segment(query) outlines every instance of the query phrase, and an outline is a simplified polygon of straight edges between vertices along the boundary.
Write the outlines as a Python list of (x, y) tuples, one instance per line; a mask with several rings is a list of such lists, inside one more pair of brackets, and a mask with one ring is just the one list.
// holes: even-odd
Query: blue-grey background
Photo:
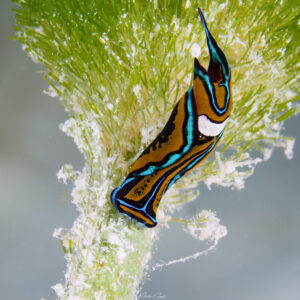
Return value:
[[(41, 68), (30, 60), (17, 42), (11, 41), (7, 38), (13, 35), (14, 14), (11, 10), (12, 6), (9, 0), (1, 0), (0, 7), (0, 300), (55, 298), (55, 294), (49, 287), (64, 280), (65, 261), (59, 241), (51, 237), (55, 227), (70, 227), (77, 215), (75, 208), (70, 202), (70, 187), (57, 183), (56, 174), (62, 164), (70, 163), (79, 169), (83, 166), (83, 159), (70, 138), (66, 137), (58, 128), (58, 124), (66, 119), (67, 115), (57, 99), (52, 99), (40, 92), (47, 87), (46, 82), (38, 72)], [(151, 279), (144, 283), (141, 293), (146, 299), (156, 299), (164, 295), (166, 299), (251, 300), (295, 300), (300, 298), (300, 203), (299, 159), (300, 118), (296, 117), (286, 123), (285, 134), (297, 137), (294, 159), (290, 161), (286, 159), (281, 150), (276, 150), (271, 159), (255, 168), (255, 175), (248, 179), (245, 189), (240, 192), (219, 188), (208, 191), (203, 185), (199, 199), (189, 204), (182, 214), (189, 217), (202, 209), (210, 209), (215, 210), (222, 223), (227, 226), (229, 233), (220, 243), (215, 252), (207, 256), (181, 264), (174, 265), (151, 273)], [(177, 258), (196, 252), (202, 245), (185, 234), (179, 225), (172, 224), (170, 228), (163, 230), (151, 263)]]

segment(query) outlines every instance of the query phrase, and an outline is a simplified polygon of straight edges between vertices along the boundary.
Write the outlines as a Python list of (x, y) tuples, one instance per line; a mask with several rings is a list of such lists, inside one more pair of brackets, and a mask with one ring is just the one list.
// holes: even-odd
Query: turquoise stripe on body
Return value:
[(184, 170), (180, 171), (180, 173), (175, 176), (169, 184), (167, 188), (167, 189), (178, 180), (187, 172), (191, 169), (204, 158), (210, 153), (215, 146), (218, 141), (221, 137), (224, 131), (224, 129), (217, 138), (216, 140), (207, 151), (198, 158), (190, 163)]
[(192, 104), (192, 99), (191, 95), (192, 91), (193, 88), (190, 88), (188, 92), (187, 105), (188, 119), (186, 127), (187, 135), (187, 143), (181, 153), (172, 154), (166, 163), (160, 166), (157, 166), (153, 165), (148, 167), (148, 169), (140, 173), (135, 174), (138, 176), (144, 176), (149, 175), (153, 173), (157, 170), (159, 170), (168, 167), (176, 162), (185, 154), (190, 150), (193, 143), (193, 134), (194, 114)]

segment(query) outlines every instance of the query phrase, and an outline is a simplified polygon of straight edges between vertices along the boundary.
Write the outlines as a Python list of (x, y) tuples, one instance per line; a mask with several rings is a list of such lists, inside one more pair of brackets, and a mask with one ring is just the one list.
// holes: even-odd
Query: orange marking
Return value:
[(216, 83), (212, 84), (214, 85), (216, 98), (217, 104), (219, 108), (224, 108), (225, 104), (225, 88), (224, 86), (220, 86), (219, 88), (218, 84), (214, 84)]
[[(161, 175), (162, 172), (166, 172), (171, 168), (175, 167), (174, 171), (166, 177), (164, 182), (162, 184), (157, 194), (153, 203), (153, 207), (152, 207), (155, 214), (156, 214), (157, 209), (163, 195), (167, 186), (170, 182), (172, 178), (182, 170), (184, 169), (190, 164), (191, 160), (187, 160), (183, 165), (178, 168), (176, 168), (177, 164), (178, 165), (188, 158), (192, 157), (194, 154), (198, 153), (201, 155), (205, 148), (207, 148), (214, 143), (216, 138), (214, 138), (214, 139), (207, 143), (199, 146), (193, 146), (193, 148), (176, 162), (166, 169), (158, 171), (158, 176), (162, 176)], [(195, 166), (185, 173), (186, 174), (193, 170), (197, 166), (207, 159), (212, 153), (218, 143), (216, 143), (209, 153), (207, 153), (205, 157), (198, 162)]]
[[(160, 146), (158, 142), (154, 145), (156, 149), (154, 150), (152, 145), (149, 150), (149, 153), (144, 154), (138, 158), (129, 171), (131, 172), (135, 171), (143, 167), (150, 162), (161, 162), (168, 153), (177, 151), (181, 146), (183, 142), (182, 128), (185, 118), (185, 110), (184, 108), (185, 104), (185, 100), (184, 95), (179, 102), (176, 115), (174, 121), (175, 127), (173, 131), (169, 133), (167, 142), (162, 142)], [(159, 137), (166, 135), (161, 132), (158, 136)]]
[[(209, 98), (207, 94), (203, 84), (199, 77), (196, 77), (195, 81), (194, 79), (193, 91), (197, 108), (197, 114), (198, 116), (202, 115), (206, 115), (208, 117), (212, 120), (218, 122), (223, 122), (229, 115), (231, 111), (232, 107), (232, 102), (230, 98), (228, 109), (222, 116), (217, 116), (210, 105)], [(225, 91), (224, 87), (218, 87), (218, 85), (214, 84), (215, 89), (216, 99), (218, 106), (223, 107), (225, 103)]]
[(123, 210), (132, 214), (138, 218), (139, 218), (145, 221), (149, 224), (152, 225), (154, 224), (151, 220), (147, 218), (143, 215), (142, 214), (131, 209), (123, 205), (120, 205), (120, 208), (124, 209)]

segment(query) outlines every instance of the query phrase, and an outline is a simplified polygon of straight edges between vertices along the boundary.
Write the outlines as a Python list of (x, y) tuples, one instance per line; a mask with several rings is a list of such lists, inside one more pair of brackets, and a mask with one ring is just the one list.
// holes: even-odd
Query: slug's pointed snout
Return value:
[(229, 64), (226, 57), (224, 53), (220, 48), (213, 37), (209, 31), (207, 27), (206, 21), (200, 8), (198, 8), (199, 15), (206, 33), (207, 41), (210, 57), (210, 61), (208, 70), (208, 74), (211, 81), (216, 83), (220, 83), (222, 84), (229, 81), (230, 77), (230, 69)]

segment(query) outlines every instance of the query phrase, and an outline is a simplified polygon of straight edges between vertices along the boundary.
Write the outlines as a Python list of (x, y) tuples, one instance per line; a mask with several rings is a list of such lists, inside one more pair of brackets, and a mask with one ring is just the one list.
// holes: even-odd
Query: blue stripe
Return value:
[[(155, 225), (157, 222), (157, 220), (156, 220), (147, 213), (144, 208), (140, 209), (123, 201), (119, 199), (118, 198), (119, 203), (127, 207), (131, 208), (135, 211), (140, 211), (144, 213), (148, 218), (152, 220)], [(137, 218), (139, 217), (135, 216), (133, 216)], [(142, 223), (141, 223), (141, 224), (145, 225)]]
[[(222, 84), (219, 84), (219, 86), (224, 86), (226, 90), (226, 96), (225, 105), (223, 109), (221, 109), (217, 106), (216, 101), (213, 90), (214, 89), (212, 85), (211, 84), (208, 74), (204, 74), (200, 69), (196, 68), (195, 69), (195, 73), (201, 77), (205, 82), (206, 86), (208, 87), (214, 108), (220, 115), (225, 113), (227, 111), (229, 103), (230, 98), (229, 87), (229, 82), (227, 78), (226, 81), (226, 82)], [(225, 75), (225, 79), (227, 77), (229, 77)]]
[(224, 131), (224, 129), (219, 136), (218, 136), (216, 140), (211, 146), (208, 150), (195, 160), (191, 163), (183, 170), (175, 176), (169, 184), (167, 188), (167, 190), (168, 190), (170, 186), (176, 182), (176, 181), (182, 177), (184, 173), (185, 173), (191, 169), (201, 160), (212, 151), (212, 150), (215, 146), (218, 141), (221, 137)]
[[(125, 202), (125, 201), (118, 199), (119, 203), (123, 204), (125, 206), (132, 208), (133, 210), (142, 212), (150, 219), (156, 224), (158, 222), (146, 212), (146, 209), (149, 203), (152, 199), (156, 193), (157, 189), (161, 186), (161, 183), (165, 180), (165, 176), (164, 178), (163, 176), (157, 185), (152, 193), (151, 197), (150, 197), (146, 203), (142, 208), (138, 208)], [(135, 177), (130, 180), (130, 181), (135, 178)]]
[(212, 61), (216, 61), (220, 64), (222, 68), (222, 72), (225, 78), (225, 82), (218, 85), (220, 86), (224, 86), (226, 90), (226, 96), (225, 105), (223, 109), (220, 109), (217, 105), (216, 100), (213, 93), (213, 88), (210, 82), (208, 75), (202, 73), (201, 70), (197, 69), (196, 72), (201, 78), (203, 78), (207, 85), (209, 89), (214, 107), (216, 111), (220, 114), (224, 114), (227, 110), (230, 98), (229, 88), (230, 70), (229, 64), (227, 60), (226, 56), (220, 48), (220, 50), (224, 55), (224, 57), (228, 66), (228, 75), (226, 72), (224, 64), (217, 52), (215, 47), (212, 42), (211, 37), (211, 35), (207, 27), (205, 19), (200, 8), (198, 8), (198, 10), (206, 35), (208, 43), (208, 47), (211, 53), (211, 57)]
[[(157, 224), (157, 221), (146, 212), (147, 206), (148, 208), (149, 203), (153, 198), (155, 196), (158, 189), (160, 187), (166, 176), (173, 172), (173, 170), (168, 171), (166, 175), (162, 177), (156, 186), (151, 196), (146, 203), (142, 208), (138, 208), (135, 206), (131, 205), (120, 199), (118, 199), (118, 202), (123, 205), (132, 209), (135, 211), (143, 212), (146, 216), (154, 222), (154, 224)], [(183, 170), (173, 178), (171, 182), (169, 183), (167, 188), (166, 190), (179, 179), (181, 178), (184, 173), (191, 169), (202, 159), (207, 155), (209, 154), (223, 134), (224, 130), (223, 130), (216, 140), (207, 151), (191, 163)], [(125, 185), (137, 177), (133, 177), (126, 180), (125, 180), (123, 184), (112, 193), (113, 204), (118, 208), (115, 204), (115, 203), (116, 198), (115, 195), (119, 189), (120, 190)], [(140, 224), (144, 225), (146, 225), (140, 222), (139, 222)]]
[(117, 188), (112, 192), (111, 196), (112, 200), (112, 204), (117, 208), (115, 201), (116, 201), (116, 194), (119, 190), (123, 188), (123, 186), (130, 182), (135, 178), (133, 177), (134, 178), (130, 178), (124, 181), (121, 186)]
[(165, 168), (173, 164), (177, 161), (185, 154), (190, 150), (193, 142), (193, 129), (194, 119), (192, 103), (192, 99), (191, 95), (192, 89), (191, 87), (188, 92), (187, 106), (188, 116), (187, 127), (186, 125), (187, 133), (187, 143), (184, 148), (182, 152), (171, 155), (167, 162), (161, 166), (157, 166), (153, 165), (148, 167), (147, 170), (144, 171), (138, 174), (135, 175), (140, 176), (144, 176), (149, 175), (153, 173), (157, 170)]

